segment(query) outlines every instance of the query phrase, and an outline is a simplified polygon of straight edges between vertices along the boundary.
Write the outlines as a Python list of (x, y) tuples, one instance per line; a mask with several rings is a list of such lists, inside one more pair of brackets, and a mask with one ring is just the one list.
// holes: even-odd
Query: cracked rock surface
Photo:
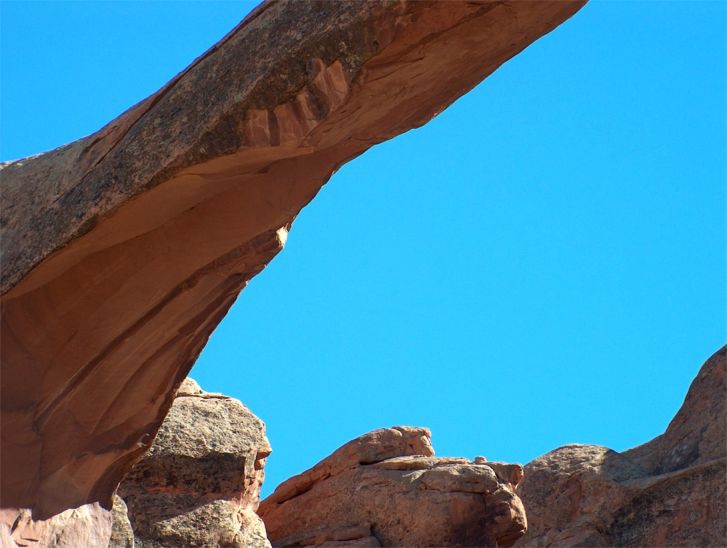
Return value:
[[(135, 466), (119, 487), (118, 496), (126, 506), (136, 548), (160, 548), (170, 546), (215, 546), (228, 548), (247, 547), (263, 548), (269, 547), (263, 522), (255, 513), (264, 476), (264, 462), (271, 451), (263, 423), (236, 399), (202, 391), (192, 379), (185, 379), (151, 449)], [(124, 548), (128, 546), (128, 531), (122, 518), (114, 522), (111, 548)]]
[(489, 463), (480, 457), (473, 462), (463, 458), (436, 458), (430, 442), (430, 432), (425, 428), (395, 427), (373, 431), (351, 441), (309, 470), (282, 483), (272, 495), (261, 503), (259, 512), (265, 523), (273, 546), (331, 546), (340, 545), (373, 546), (509, 546), (524, 533), (527, 526), (524, 508), (515, 492), (515, 484), (522, 476), (522, 466), (499, 463)]

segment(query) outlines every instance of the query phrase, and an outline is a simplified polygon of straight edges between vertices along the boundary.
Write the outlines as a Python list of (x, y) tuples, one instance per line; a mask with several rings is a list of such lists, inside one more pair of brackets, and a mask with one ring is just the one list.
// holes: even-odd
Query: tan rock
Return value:
[(517, 546), (711, 546), (718, 547), (727, 546), (727, 431), (725, 403), (726, 346), (712, 356), (703, 366), (690, 388), (683, 405), (664, 434), (643, 445), (620, 454), (604, 447), (585, 445), (570, 445), (555, 450), (529, 463), (525, 468), (525, 477), (517, 490), (528, 512), (529, 530)]
[(203, 392), (193, 380), (187, 379), (183, 384), (150, 450), (135, 466), (119, 487), (118, 494), (126, 504), (136, 548), (177, 546), (269, 547), (264, 525), (255, 512), (259, 502), (260, 487), (264, 478), (264, 463), (271, 450), (265, 434), (264, 424), (237, 400), (222, 395)]
[(395, 427), (375, 431), (353, 440), (309, 470), (281, 484), (272, 495), (262, 502), (259, 511), (266, 524), (269, 537), (275, 546), (333, 546), (338, 545), (381, 546), (509, 546), (527, 529), (525, 512), (511, 484), (501, 479), (492, 467), (459, 458), (435, 458), (427, 429)]
[(0, 545), (4, 548), (29, 547), (43, 548), (47, 547), (68, 548), (106, 548), (109, 544), (112, 527), (112, 513), (97, 504), (89, 504), (73, 509), (69, 509), (46, 520), (34, 520), (29, 509), (0, 509)]
[(111, 535), (109, 543), (109, 548), (134, 548), (134, 534), (129, 519), (127, 506), (122, 498), (117, 495), (114, 496), (112, 512), (112, 526)]
[(376, 144), (425, 123), (518, 52), (574, 14), (584, 2), (559, 0), (486, 2), (457, 0), (445, 2), (326, 2), (268, 1), (257, 8), (247, 19), (159, 91), (90, 136), (50, 152), (1, 166), (0, 226), (2, 230), (1, 407), (0, 506), (32, 509), (37, 519), (88, 503), (97, 502), (110, 509), (116, 484), (149, 447), (179, 386), (211, 333), (245, 285), (281, 250), (293, 220), (338, 167)]

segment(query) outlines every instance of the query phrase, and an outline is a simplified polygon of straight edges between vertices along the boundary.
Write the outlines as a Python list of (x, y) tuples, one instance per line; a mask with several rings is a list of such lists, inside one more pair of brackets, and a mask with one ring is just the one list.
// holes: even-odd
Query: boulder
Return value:
[(262, 270), (282, 248), (295, 217), (341, 165), (379, 143), (427, 122), (517, 53), (573, 15), (585, 3), (581, 0), (420, 2), (298, 1), (265, 1), (238, 26), (159, 91), (86, 138), (38, 156), (1, 164), (0, 235), (2, 239), (0, 349), (2, 367), (0, 443), (0, 507), (29, 508), (39, 520), (94, 501), (109, 509), (118, 482), (150, 446), (179, 387), (211, 333), (248, 281)]
[(727, 364), (725, 359), (727, 347), (723, 347), (704, 364), (689, 390), (684, 403), (664, 434), (641, 446), (621, 453), (600, 446), (572, 445), (562, 447), (534, 460), (525, 467), (525, 478), (517, 490), (528, 512), (529, 531), (516, 545), (545, 547), (556, 546), (727, 546), (727, 416), (725, 405)]
[(473, 462), (463, 458), (436, 458), (431, 445), (429, 431), (423, 428), (393, 427), (368, 433), (348, 443), (309, 470), (282, 483), (273, 494), (261, 503), (259, 511), (274, 546), (445, 546), (510, 546), (527, 528), (525, 513), (512, 482), (522, 478), (522, 467), (488, 462), (481, 457)]
[[(272, 450), (265, 435), (265, 425), (239, 401), (219, 394), (205, 393), (192, 379), (187, 379), (182, 385), (166, 418), (150, 450), (134, 467), (118, 488), (118, 495), (128, 509), (128, 516), (136, 548), (159, 548), (171, 546), (269, 547), (263, 522), (255, 513), (259, 502), (260, 488), (264, 478), (264, 462)], [(122, 540), (111, 548), (128, 547), (124, 519), (115, 522), (114, 534)]]

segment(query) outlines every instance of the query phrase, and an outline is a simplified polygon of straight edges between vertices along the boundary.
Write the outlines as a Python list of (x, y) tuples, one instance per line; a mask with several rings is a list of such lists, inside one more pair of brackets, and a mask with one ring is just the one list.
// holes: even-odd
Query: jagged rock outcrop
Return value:
[[(239, 401), (222, 395), (203, 392), (193, 380), (187, 379), (183, 384), (150, 450), (134, 467), (118, 488), (118, 496), (126, 506), (135, 546), (139, 548), (161, 548), (171, 546), (217, 546), (227, 548), (269, 548), (263, 521), (256, 515), (264, 472), (264, 463), (271, 450), (265, 434), (264, 424)], [(128, 546), (129, 532), (123, 519), (114, 521), (113, 548)]]
[(272, 495), (262, 502), (259, 510), (274, 546), (487, 546), (509, 546), (524, 533), (527, 526), (525, 512), (513, 489), (522, 477), (522, 466), (488, 462), (480, 457), (473, 462), (463, 458), (436, 458), (431, 445), (429, 431), (423, 428), (393, 427), (368, 433), (348, 443), (309, 470), (282, 483)]
[(304, 2), (269, 0), (165, 87), (92, 135), (45, 154), (1, 165), (2, 295), (0, 506), (32, 509), (37, 520), (94, 501), (109, 509), (118, 482), (150, 445), (178, 389), (210, 334), (244, 286), (280, 251), (294, 218), (339, 166), (376, 144), (426, 122), (518, 52), (574, 14), (584, 1)]
[(718, 547), (727, 546), (727, 412), (725, 404), (727, 367), (725, 346), (704, 364), (689, 390), (684, 403), (664, 434), (641, 446), (621, 453), (597, 445), (571, 445), (559, 448), (529, 463), (525, 468), (525, 478), (517, 490), (528, 512), (529, 528), (527, 535), (517, 543), (523, 546), (709, 546)]

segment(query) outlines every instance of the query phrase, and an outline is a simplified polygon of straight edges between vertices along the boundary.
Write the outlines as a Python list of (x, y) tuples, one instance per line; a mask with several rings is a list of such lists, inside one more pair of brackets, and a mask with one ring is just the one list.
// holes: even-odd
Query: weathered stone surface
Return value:
[(724, 458), (689, 467), (683, 470), (648, 478), (640, 485), (635, 485), (636, 495), (616, 513), (610, 529), (611, 538), (614, 545), (635, 547), (674, 546), (727, 547), (727, 462)]
[(0, 226), (2, 230), (2, 419), (0, 505), (31, 509), (38, 519), (94, 501), (111, 508), (112, 495), (121, 478), (148, 448), (178, 388), (213, 329), (249, 280), (281, 250), (292, 221), (337, 168), (375, 144), (425, 123), (518, 52), (578, 11), (583, 1), (386, 2), (268, 1), (256, 9), (245, 21), (157, 93), (137, 105), (93, 135), (40, 156), (1, 165)]
[(351, 441), (309, 470), (281, 484), (272, 495), (262, 502), (259, 510), (274, 546), (333, 546), (337, 545), (376, 546), (509, 546), (527, 529), (525, 512), (508, 478), (521, 478), (522, 468), (516, 465), (477, 463), (460, 458), (436, 458), (430, 443), (430, 431), (421, 428), (396, 427), (372, 432)]
[(112, 526), (111, 535), (109, 543), (109, 548), (134, 548), (134, 534), (129, 520), (127, 507), (123, 499), (116, 494), (113, 501), (112, 516)]
[(683, 404), (664, 433), (647, 443), (627, 451), (623, 454), (639, 464), (652, 474), (659, 474), (683, 469), (689, 466), (706, 463), (727, 456), (727, 380), (727, 368), (726, 363), (727, 347), (723, 347), (705, 362), (690, 387)]
[(608, 531), (614, 515), (633, 494), (623, 482), (642, 477), (645, 472), (623, 455), (604, 447), (588, 445), (570, 445), (555, 450), (529, 463), (525, 468), (525, 477), (517, 490), (528, 512), (529, 531), (519, 544), (542, 546), (612, 546)]
[(95, 502), (75, 509), (69, 509), (46, 520), (34, 520), (29, 509), (0, 509), (0, 545), (4, 548), (29, 547), (86, 548), (104, 548), (108, 546), (112, 528), (112, 513)]
[(529, 463), (525, 469), (525, 477), (517, 490), (528, 512), (529, 531), (517, 544), (524, 546), (727, 546), (727, 416), (725, 406), (726, 347), (714, 354), (703, 366), (689, 390), (684, 403), (664, 434), (643, 445), (620, 454), (604, 447), (584, 445), (570, 445), (555, 450)]
[(255, 512), (259, 502), (260, 487), (264, 478), (264, 463), (271, 450), (265, 434), (264, 424), (239, 401), (222, 395), (203, 392), (193, 380), (187, 379), (183, 384), (150, 450), (134, 467), (118, 488), (118, 494), (126, 504), (136, 547), (157, 548), (174, 546), (268, 547), (264, 524)]

